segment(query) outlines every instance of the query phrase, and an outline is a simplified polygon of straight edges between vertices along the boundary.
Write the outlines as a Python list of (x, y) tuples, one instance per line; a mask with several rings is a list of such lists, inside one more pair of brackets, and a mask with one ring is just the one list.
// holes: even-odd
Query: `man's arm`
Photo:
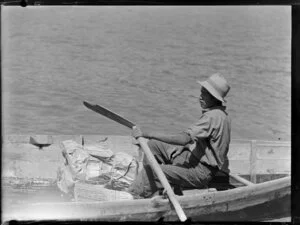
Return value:
[(192, 142), (191, 136), (186, 133), (182, 132), (183, 133), (173, 134), (169, 134), (171, 135), (154, 132), (142, 131), (141, 132), (140, 128), (137, 127), (133, 129), (133, 136), (136, 138), (141, 137), (141, 136), (146, 138), (158, 140), (169, 144), (178, 145), (184, 146)]
[(144, 137), (151, 139), (155, 139), (169, 144), (178, 145), (184, 146), (188, 144), (192, 141), (191, 137), (187, 134), (183, 132), (181, 133), (176, 134), (172, 134), (168, 135), (168, 134), (149, 132), (145, 132)]

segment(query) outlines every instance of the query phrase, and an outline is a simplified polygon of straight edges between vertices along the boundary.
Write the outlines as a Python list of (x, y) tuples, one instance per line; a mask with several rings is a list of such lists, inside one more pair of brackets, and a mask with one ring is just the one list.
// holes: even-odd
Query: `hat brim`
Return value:
[(217, 99), (224, 103), (225, 102), (227, 101), (221, 96), (219, 94), (207, 81), (200, 82), (202, 81), (197, 81), (197, 83), (198, 83), (202, 86), (213, 96)]

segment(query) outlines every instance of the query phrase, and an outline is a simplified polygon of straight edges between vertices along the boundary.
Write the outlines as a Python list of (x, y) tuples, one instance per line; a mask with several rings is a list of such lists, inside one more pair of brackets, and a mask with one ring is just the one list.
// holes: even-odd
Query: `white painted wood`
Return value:
[[(44, 147), (42, 153), (36, 146), (29, 144), (30, 136), (36, 134), (30, 134), (26, 135), (7, 135), (3, 137), (2, 154), (2, 171), (6, 171), (5, 174), (34, 175), (34, 177), (42, 177), (46, 174), (43, 171), (50, 169), (44, 168), (42, 171), (39, 166), (33, 164), (36, 163), (36, 164), (44, 162), (44, 161), (38, 159), (43, 159), (48, 160), (49, 164), (53, 163), (52, 170), (57, 171), (56, 170), (61, 158), (61, 151), (60, 142), (67, 140), (73, 140), (80, 144), (83, 136), (86, 143), (92, 143), (107, 138), (107, 142), (112, 151), (116, 152), (121, 151), (131, 154), (138, 158), (138, 147), (132, 143), (132, 136), (98, 135), (52, 135), (53, 140), (53, 144), (47, 147)], [(290, 174), (291, 170), (291, 150), (289, 142), (269, 141), (257, 141), (256, 159), (256, 174), (276, 174), (283, 173)], [(231, 173), (245, 175), (249, 175), (250, 167), (250, 163), (251, 145), (249, 140), (239, 141), (232, 140), (232, 141), (228, 155), (229, 159), (229, 168)], [(19, 165), (18, 169), (22, 170), (21, 165), (27, 165), (27, 166), (23, 168), (24, 172), (22, 173), (16, 173), (17, 167), (12, 165)], [(39, 171), (32, 172), (27, 170), (33, 170), (33, 168), (39, 168)], [(52, 179), (56, 172), (50, 173), (48, 170), (47, 174), (51, 174)], [(32, 167), (28, 165), (28, 161), (32, 163)]]
[(256, 172), (257, 166), (256, 162), (257, 158), (256, 159), (257, 146), (257, 142), (256, 140), (252, 140), (251, 142), (251, 146), (250, 161), (250, 180), (252, 183), (256, 183)]
[(257, 148), (257, 159), (284, 159), (291, 160), (291, 147), (289, 146), (284, 146), (280, 145), (276, 146), (266, 145), (258, 145)]

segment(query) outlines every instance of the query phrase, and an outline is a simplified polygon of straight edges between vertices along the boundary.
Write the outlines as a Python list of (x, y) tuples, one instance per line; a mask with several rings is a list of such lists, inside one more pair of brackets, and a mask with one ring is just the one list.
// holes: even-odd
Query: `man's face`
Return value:
[(205, 109), (211, 107), (213, 104), (213, 97), (205, 88), (201, 86), (199, 100), (200, 105), (202, 109)]

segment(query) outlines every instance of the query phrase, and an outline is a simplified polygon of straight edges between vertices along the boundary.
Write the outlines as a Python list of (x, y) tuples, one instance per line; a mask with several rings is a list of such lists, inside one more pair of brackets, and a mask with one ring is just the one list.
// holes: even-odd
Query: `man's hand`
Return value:
[(184, 146), (179, 146), (181, 147), (176, 147), (176, 149), (173, 153), (172, 151), (171, 158), (172, 159), (173, 159), (182, 153), (184, 149)]
[(143, 134), (143, 133), (139, 127), (135, 126), (134, 128), (133, 126), (132, 132), (132, 136), (137, 139), (137, 138), (145, 136)]

